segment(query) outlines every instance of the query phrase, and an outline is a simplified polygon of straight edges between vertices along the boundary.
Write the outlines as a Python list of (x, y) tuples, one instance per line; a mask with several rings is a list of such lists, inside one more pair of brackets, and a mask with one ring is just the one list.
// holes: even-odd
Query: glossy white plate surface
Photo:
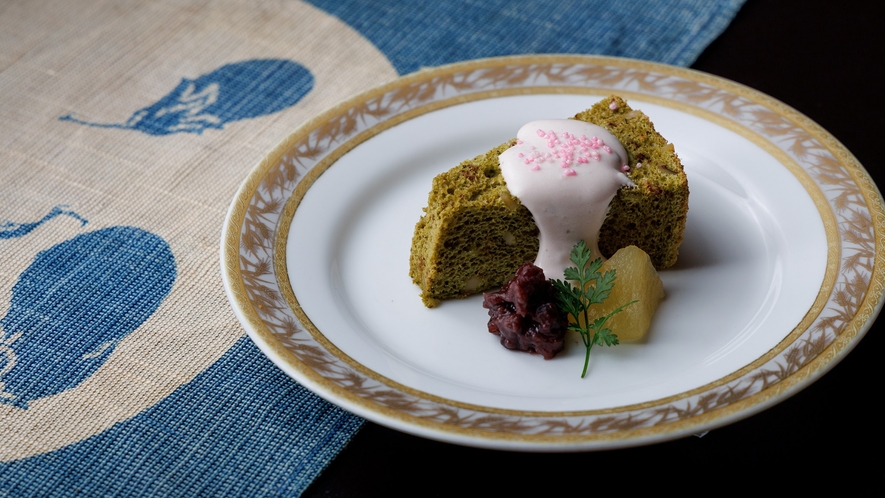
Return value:
[[(223, 271), (231, 302), (253, 340), (283, 370), (326, 399), (367, 418), (407, 432), (461, 444), (527, 450), (580, 450), (636, 445), (702, 431), (745, 417), (789, 396), (834, 365), (866, 331), (882, 304), (881, 269), (873, 266), (882, 228), (872, 223), (882, 211), (882, 198), (858, 162), (832, 137), (802, 115), (757, 92), (702, 73), (624, 59), (560, 56), (538, 56), (483, 60), (439, 68), (403, 78), (349, 100), (300, 127), (253, 170), (232, 204), (222, 242)], [(661, 273), (666, 293), (645, 342), (594, 349), (587, 378), (580, 379), (584, 351), (577, 337), (569, 337), (566, 351), (552, 360), (505, 350), (486, 329), (487, 316), (479, 296), (425, 309), (407, 272), (411, 237), (435, 175), (514, 136), (521, 124), (537, 119), (569, 117), (615, 92), (650, 116), (659, 132), (674, 144), (688, 175), (691, 193), (688, 222), (677, 265)]]

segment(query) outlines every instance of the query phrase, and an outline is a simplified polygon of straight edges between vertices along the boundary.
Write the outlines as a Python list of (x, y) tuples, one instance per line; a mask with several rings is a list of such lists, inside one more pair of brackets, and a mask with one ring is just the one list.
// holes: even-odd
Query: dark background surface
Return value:
[[(641, 447), (601, 452), (553, 454), (517, 453), (463, 447), (419, 438), (367, 422), (361, 431), (305, 493), (306, 497), (385, 496), (454, 496), (471, 488), (521, 496), (537, 491), (558, 496), (576, 484), (587, 493), (599, 492), (598, 484), (617, 480), (625, 491), (669, 484), (702, 492), (748, 486), (761, 489), (766, 475), (789, 487), (829, 479), (857, 483), (867, 477), (857, 467), (868, 447), (877, 455), (882, 433), (878, 410), (874, 408), (880, 390), (881, 317), (852, 352), (824, 376), (794, 396), (761, 413), (713, 431), (701, 438), (692, 437)], [(876, 151), (883, 146), (882, 70), (885, 65), (884, 9), (880, 2), (790, 1), (749, 0), (723, 35), (702, 54), (692, 68), (736, 81), (769, 95), (800, 111), (826, 129), (852, 152), (880, 186), (885, 182), (885, 167)], [(672, 477), (664, 481), (650, 478), (664, 474)], [(715, 484), (703, 487), (702, 482), (712, 477)], [(788, 471), (792, 468), (802, 469), (801, 476)]]

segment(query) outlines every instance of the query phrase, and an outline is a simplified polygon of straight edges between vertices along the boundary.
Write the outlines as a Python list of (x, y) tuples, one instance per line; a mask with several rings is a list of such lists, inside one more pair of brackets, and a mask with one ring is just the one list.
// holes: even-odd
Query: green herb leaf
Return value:
[[(612, 346), (620, 344), (617, 335), (604, 326), (609, 319), (636, 301), (629, 302), (590, 323), (588, 311), (591, 305), (603, 303), (609, 296), (614, 286), (616, 271), (610, 270), (601, 275), (599, 271), (603, 265), (601, 257), (590, 262), (592, 252), (582, 240), (575, 245), (570, 254), (570, 259), (575, 265), (564, 270), (565, 281), (552, 280), (559, 308), (563, 312), (569, 314), (575, 322), (567, 328), (580, 333), (586, 349), (584, 365), (581, 377), (585, 377), (588, 368), (590, 351), (594, 344)], [(572, 282), (578, 283), (574, 287)], [(582, 318), (585, 325), (581, 325)]]

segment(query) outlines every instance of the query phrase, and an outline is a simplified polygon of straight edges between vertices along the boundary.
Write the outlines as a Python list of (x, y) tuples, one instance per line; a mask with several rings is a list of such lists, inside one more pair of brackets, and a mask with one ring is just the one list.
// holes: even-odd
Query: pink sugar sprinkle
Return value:
[(582, 157), (578, 157), (577, 160), (580, 163), (588, 163), (588, 159), (586, 157), (580, 156)]
[(518, 145), (522, 145), (524, 142), (521, 140), (517, 140), (516, 144)]
[(628, 172), (630, 169), (630, 167), (626, 164), (621, 167), (621, 171), (626, 172)]
[(544, 131), (539, 129), (537, 132), (536, 132), (539, 137), (545, 137), (545, 133)]
[(641, 168), (642, 164), (641, 162), (637, 162), (635, 167), (638, 169), (639, 168)]
[(575, 176), (576, 174), (577, 173), (573, 170), (569, 168), (570, 169), (567, 169), (563, 172), (564, 176)]
[(612, 100), (612, 101), (609, 106), (610, 110), (614, 110), (618, 109), (618, 105), (616, 101), (614, 100)]
[(612, 153), (612, 149), (608, 146), (603, 146), (603, 148), (606, 152), (610, 154)]
[(539, 171), (540, 169), (540, 167), (536, 164), (529, 169), (532, 171)]

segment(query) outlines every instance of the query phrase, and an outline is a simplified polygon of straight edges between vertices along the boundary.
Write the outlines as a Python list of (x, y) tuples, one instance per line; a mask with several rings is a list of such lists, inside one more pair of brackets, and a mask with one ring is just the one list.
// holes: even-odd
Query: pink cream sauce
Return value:
[(562, 278), (564, 269), (572, 265), (569, 258), (572, 247), (582, 239), (593, 252), (592, 260), (601, 256), (598, 249), (599, 231), (606, 217), (611, 200), (620, 188), (634, 185), (625, 174), (629, 170), (627, 153), (618, 140), (605, 129), (582, 121), (568, 120), (541, 120), (528, 123), (519, 130), (517, 144), (500, 155), (500, 166), (509, 191), (521, 200), (532, 214), (540, 232), (540, 248), (535, 264), (543, 269), (547, 278)]

